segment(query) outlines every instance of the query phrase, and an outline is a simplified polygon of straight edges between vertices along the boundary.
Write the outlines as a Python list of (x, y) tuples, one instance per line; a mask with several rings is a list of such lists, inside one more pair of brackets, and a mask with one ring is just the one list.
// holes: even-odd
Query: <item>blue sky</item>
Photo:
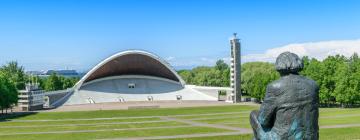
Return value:
[(81, 71), (86, 71), (103, 59), (120, 51), (131, 49), (140, 49), (152, 52), (168, 60), (172, 65), (178, 69), (202, 65), (212, 65), (216, 59), (225, 59), (229, 57), (229, 40), (233, 32), (237, 32), (242, 44), (242, 55), (256, 57), (265, 55), (268, 50), (279, 47), (300, 43), (335, 41), (355, 41), (352, 49), (360, 48), (360, 44), (356, 42), (360, 37), (360, 1), (352, 0), (256, 0), (0, 0), (0, 65), (12, 60), (16, 60), (28, 70), (62, 69), (69, 68)]

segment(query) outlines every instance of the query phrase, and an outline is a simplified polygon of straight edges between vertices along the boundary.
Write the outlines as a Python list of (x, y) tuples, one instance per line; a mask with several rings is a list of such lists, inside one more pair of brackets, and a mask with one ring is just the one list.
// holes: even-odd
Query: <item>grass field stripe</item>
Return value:
[(318, 118), (340, 118), (351, 117), (355, 117), (360, 116), (360, 114), (349, 114), (345, 115), (341, 115), (329, 116), (321, 116)]
[(187, 124), (195, 126), (208, 127), (210, 127), (220, 129), (224, 129), (229, 130), (242, 132), (247, 133), (252, 131), (250, 129), (234, 127), (228, 126), (217, 124), (212, 124), (197, 122), (189, 120), (180, 119), (168, 117), (164, 117), (161, 119), (165, 119), (170, 121), (174, 121)]
[[(188, 119), (185, 120), (199, 121), (204, 120), (209, 120), (224, 119), (239, 119), (242, 117), (236, 116), (227, 116), (225, 117), (217, 117), (203, 118)], [(244, 116), (243, 118), (245, 118)]]
[(97, 120), (107, 120), (124, 119), (136, 119), (157, 118), (166, 116), (177, 117), (195, 116), (201, 116), (218, 115), (229, 115), (243, 113), (249, 113), (249, 111), (243, 111), (239, 112), (235, 112), (219, 113), (214, 113), (198, 114), (180, 115), (172, 115), (154, 116), (149, 116), (131, 117), (119, 117), (101, 118), (95, 118), (77, 119), (60, 119), (42, 120), (8, 120), (4, 121), (4, 122), (8, 121), (17, 122), (41, 122), (58, 121), (80, 121)]
[(150, 140), (167, 139), (172, 139), (189, 138), (194, 138), (205, 137), (220, 136), (237, 135), (243, 134), (239, 132), (224, 132), (222, 133), (217, 133), (201, 134), (195, 134), (181, 135), (165, 136), (161, 136), (145, 137), (128, 138), (123, 138), (107, 139), (97, 139), (100, 140)]
[(99, 123), (83, 124), (71, 124), (55, 125), (39, 125), (23, 126), (0, 126), (0, 128), (24, 128), (41, 127), (54, 127), (71, 126), (88, 126), (105, 125), (110, 125), (127, 124), (137, 124), (154, 123), (169, 122), (171, 121), (162, 120), (158, 120), (160, 121), (148, 121), (132, 122), (121, 122), (115, 123), (117, 122), (111, 123)]
[(181, 128), (194, 127), (190, 125), (182, 125), (180, 126), (170, 126), (156, 127), (138, 128), (133, 128), (115, 129), (110, 129), (92, 130), (86, 130), (68, 131), (59, 131), (53, 132), (55, 131), (45, 132), (36, 132), (20, 133), (16, 133), (0, 134), (0, 136), (22, 135), (26, 135), (43, 134), (57, 134), (74, 133), (82, 133), (97, 132), (114, 131), (124, 131), (137, 130), (141, 130), (158, 129), (168, 129), (177, 128)]
[(341, 125), (334, 125), (324, 126), (320, 126), (320, 128), (325, 128), (323, 129), (330, 128), (347, 128), (356, 127), (360, 127), (360, 124), (345, 124)]

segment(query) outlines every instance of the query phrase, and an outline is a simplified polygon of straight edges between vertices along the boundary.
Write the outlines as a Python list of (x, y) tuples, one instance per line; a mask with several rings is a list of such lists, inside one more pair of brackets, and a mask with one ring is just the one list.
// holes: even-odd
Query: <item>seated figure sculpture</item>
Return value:
[(254, 140), (319, 140), (318, 130), (319, 128), (318, 124), (319, 110), (318, 111), (319, 98), (318, 93), (319, 89), (316, 83), (312, 80), (298, 74), (303, 68), (303, 62), (297, 55), (289, 52), (286, 52), (279, 55), (276, 61), (275, 67), (282, 77), (280, 79), (271, 83), (267, 87), (265, 97), (259, 111), (252, 111), (250, 115), (250, 120), (254, 133)]

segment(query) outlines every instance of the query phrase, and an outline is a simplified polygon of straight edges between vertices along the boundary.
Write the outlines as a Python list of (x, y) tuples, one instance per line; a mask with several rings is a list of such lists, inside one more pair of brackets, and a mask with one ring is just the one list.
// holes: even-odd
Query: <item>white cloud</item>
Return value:
[(189, 57), (185, 58), (181, 58), (171, 59), (172, 60), (165, 59), (169, 64), (170, 62), (171, 66), (181, 69), (187, 69), (192, 68), (198, 66), (213, 66), (216, 62), (218, 59), (210, 57)]
[(225, 63), (230, 64), (230, 59), (232, 58), (228, 57), (225, 57), (221, 59), (225, 62)]
[(168, 57), (164, 60), (168, 61), (171, 61), (175, 59), (175, 57), (171, 56)]
[(216, 62), (216, 60), (214, 60), (216, 59), (203, 57), (199, 59), (202, 61), (204, 62), (202, 63), (211, 64)]
[(356, 39), (358, 40), (342, 40), (328, 41), (316, 42), (302, 43), (290, 44), (282, 47), (274, 48), (268, 50), (264, 53), (260, 54), (250, 54), (242, 56), (243, 63), (244, 62), (259, 61), (274, 62), (277, 56), (281, 53), (287, 51), (293, 52), (301, 57), (303, 56), (307, 56), (321, 60), (325, 59), (327, 56), (332, 55), (340, 54), (345, 56), (348, 57), (352, 55), (352, 54), (356, 52), (356, 53), (360, 54), (360, 39)]

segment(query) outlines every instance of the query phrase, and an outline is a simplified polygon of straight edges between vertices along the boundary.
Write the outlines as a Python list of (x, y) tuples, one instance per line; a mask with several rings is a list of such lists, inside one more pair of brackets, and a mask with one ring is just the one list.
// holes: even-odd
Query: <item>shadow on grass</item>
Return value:
[(37, 112), (12, 112), (14, 113), (4, 114), (0, 114), (0, 123), (3, 122), (10, 121), (12, 119), (16, 119), (28, 116), (37, 114)]

